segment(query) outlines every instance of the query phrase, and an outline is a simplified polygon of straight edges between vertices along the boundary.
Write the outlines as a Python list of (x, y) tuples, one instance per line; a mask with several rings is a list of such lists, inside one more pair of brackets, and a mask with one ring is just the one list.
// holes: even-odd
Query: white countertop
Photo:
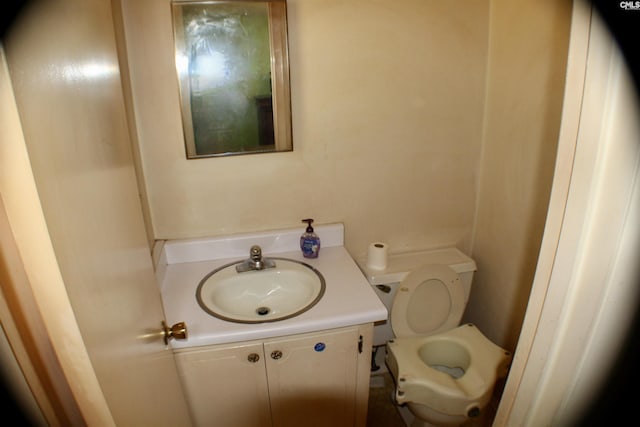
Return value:
[(351, 256), (342, 245), (321, 248), (319, 257), (315, 259), (304, 258), (299, 249), (293, 251), (268, 253), (263, 246), (263, 257), (283, 257), (304, 262), (314, 267), (322, 273), (326, 282), (325, 293), (321, 300), (309, 310), (295, 317), (279, 321), (255, 324), (247, 324), (224, 321), (206, 313), (198, 304), (196, 298), (196, 290), (202, 278), (217, 267), (249, 257), (237, 257), (200, 261), (175, 263), (163, 265), (159, 275), (160, 287), (166, 318), (171, 323), (183, 321), (187, 324), (188, 340), (170, 340), (170, 346), (175, 349), (268, 338), (343, 327), (379, 321), (387, 318), (387, 310)]

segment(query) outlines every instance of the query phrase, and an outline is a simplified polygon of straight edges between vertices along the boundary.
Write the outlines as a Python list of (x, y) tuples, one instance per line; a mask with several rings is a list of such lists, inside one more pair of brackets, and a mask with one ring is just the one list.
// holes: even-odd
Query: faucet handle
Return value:
[(250, 249), (250, 259), (255, 262), (263, 260), (262, 259), (262, 254), (261, 247), (257, 245), (253, 245)]

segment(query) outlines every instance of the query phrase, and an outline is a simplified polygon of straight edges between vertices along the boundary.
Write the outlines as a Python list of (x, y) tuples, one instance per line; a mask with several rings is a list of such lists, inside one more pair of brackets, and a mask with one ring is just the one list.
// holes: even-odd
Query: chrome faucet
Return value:
[(250, 258), (235, 266), (238, 273), (249, 271), (261, 270), (275, 267), (275, 263), (272, 259), (262, 257), (262, 251), (259, 245), (253, 245), (250, 250)]

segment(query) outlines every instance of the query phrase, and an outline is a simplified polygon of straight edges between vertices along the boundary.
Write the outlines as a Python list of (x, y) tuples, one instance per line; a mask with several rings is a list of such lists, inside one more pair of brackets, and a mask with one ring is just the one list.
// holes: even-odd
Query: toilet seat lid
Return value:
[(396, 337), (426, 336), (452, 329), (459, 325), (465, 306), (464, 290), (458, 274), (446, 265), (433, 264), (423, 266), (408, 274), (400, 284), (393, 301), (391, 311), (391, 326)]

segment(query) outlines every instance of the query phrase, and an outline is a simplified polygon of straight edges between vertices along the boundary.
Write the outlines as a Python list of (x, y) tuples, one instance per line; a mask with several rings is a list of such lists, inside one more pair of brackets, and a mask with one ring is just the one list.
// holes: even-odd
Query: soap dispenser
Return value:
[(300, 247), (305, 258), (317, 258), (320, 250), (321, 244), (319, 236), (315, 233), (313, 228), (311, 224), (313, 223), (314, 219), (308, 218), (310, 219), (303, 219), (302, 222), (306, 222), (308, 224), (305, 232), (301, 235), (300, 240)]

